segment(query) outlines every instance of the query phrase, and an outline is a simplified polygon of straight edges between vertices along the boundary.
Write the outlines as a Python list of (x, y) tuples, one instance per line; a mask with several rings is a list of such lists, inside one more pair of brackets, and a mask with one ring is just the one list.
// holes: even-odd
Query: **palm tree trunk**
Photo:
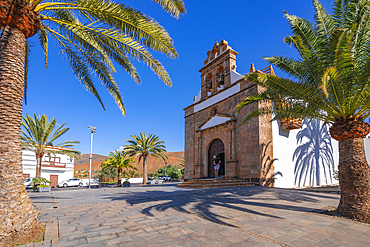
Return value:
[(339, 171), (339, 180), (341, 191), (341, 198), (337, 210), (337, 214), (363, 222), (370, 223), (370, 181), (369, 168), (366, 159), (364, 149), (364, 143), (362, 138), (355, 138), (353, 139), (339, 140), (339, 163), (338, 167)]
[(36, 167), (36, 174), (35, 178), (40, 178), (41, 176), (41, 165), (42, 157), (36, 157), (36, 162), (37, 160)]
[(117, 186), (122, 186), (121, 179), (121, 177), (122, 169), (118, 169), (118, 179)]
[(22, 157), (20, 134), (22, 111), (22, 105), (24, 81), (24, 65), (26, 37), (22, 32), (15, 28), (7, 26), (1, 27), (0, 48), (0, 196), (0, 246), (11, 246), (16, 243), (23, 243), (42, 234), (42, 230), (38, 221), (39, 209), (35, 206), (25, 190), (23, 182)]
[(147, 156), (143, 156), (143, 184), (147, 184), (148, 181), (147, 176)]

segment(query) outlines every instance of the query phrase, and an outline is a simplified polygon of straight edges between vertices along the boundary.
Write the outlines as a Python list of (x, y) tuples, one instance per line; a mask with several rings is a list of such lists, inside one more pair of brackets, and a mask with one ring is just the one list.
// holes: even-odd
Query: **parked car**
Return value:
[[(99, 185), (99, 180), (97, 179), (91, 179), (91, 181), (90, 186), (94, 186)], [(89, 179), (82, 179), (83, 182), (83, 186), (89, 186)]]
[(166, 181), (162, 178), (158, 178), (155, 180), (155, 184), (162, 184)]
[(154, 177), (148, 177), (148, 181), (147, 184), (155, 184), (155, 182), (156, 178)]
[(157, 179), (154, 177), (149, 177), (148, 180), (147, 184), (153, 185), (156, 184), (162, 184), (166, 181), (162, 178), (157, 178)]
[(148, 182), (146, 183), (152, 185), (157, 184), (162, 184), (166, 181), (162, 178), (148, 177)]
[(24, 181), (25, 188), (32, 188), (32, 184), (31, 186), (32, 180), (35, 178), (30, 178), (32, 177), (29, 178), (25, 178)]
[(162, 179), (167, 182), (171, 182), (171, 177), (165, 175), (162, 175), (158, 176), (158, 179)]
[(80, 187), (83, 186), (83, 181), (81, 179), (77, 178), (70, 178), (72, 179), (65, 180), (57, 184), (57, 187), (65, 187), (76, 186)]

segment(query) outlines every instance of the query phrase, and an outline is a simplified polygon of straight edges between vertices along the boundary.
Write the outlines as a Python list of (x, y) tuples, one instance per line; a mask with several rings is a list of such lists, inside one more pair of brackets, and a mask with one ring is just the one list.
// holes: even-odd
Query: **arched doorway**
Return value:
[(225, 175), (225, 163), (224, 146), (223, 142), (219, 139), (217, 139), (213, 141), (209, 147), (208, 152), (208, 177), (215, 177), (214, 167), (213, 163), (217, 155), (218, 156), (219, 156), (221, 160), (221, 164), (219, 172), (219, 176), (221, 176)]

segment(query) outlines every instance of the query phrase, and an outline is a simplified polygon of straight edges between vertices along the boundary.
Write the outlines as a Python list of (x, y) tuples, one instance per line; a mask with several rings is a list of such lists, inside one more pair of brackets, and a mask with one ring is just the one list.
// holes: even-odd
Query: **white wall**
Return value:
[(337, 170), (339, 159), (338, 146), (338, 142), (330, 137), (328, 130), (328, 125), (324, 126), (322, 122), (315, 120), (310, 121), (304, 120), (302, 129), (298, 129), (287, 131), (280, 131), (280, 121), (273, 121), (272, 125), (273, 129), (273, 152), (275, 172), (275, 187), (289, 188), (294, 187), (315, 186), (333, 184), (338, 184), (337, 180), (333, 179), (333, 170)]
[(197, 112), (204, 109), (221, 101), (232, 95), (233, 95), (239, 92), (240, 90), (240, 83), (237, 83), (237, 84), (231, 87), (220, 93), (215, 95), (200, 103), (194, 106), (194, 112)]
[[(58, 175), (58, 182), (72, 178), (73, 178), (74, 174), (74, 159), (72, 159), (66, 155), (62, 154), (56, 154), (56, 157), (60, 157), (60, 163), (64, 163), (66, 164), (66, 168), (44, 167), (42, 165), (41, 177), (43, 177), (49, 180), (50, 179), (50, 175)], [(23, 174), (30, 174), (30, 177), (35, 177), (36, 175), (36, 157), (34, 153), (34, 152), (27, 150), (23, 150), (22, 152), (22, 156)], [(42, 161), (46, 163), (48, 159), (45, 155)]]
[(139, 184), (143, 183), (143, 178), (130, 178), (129, 181), (131, 183), (141, 183)]

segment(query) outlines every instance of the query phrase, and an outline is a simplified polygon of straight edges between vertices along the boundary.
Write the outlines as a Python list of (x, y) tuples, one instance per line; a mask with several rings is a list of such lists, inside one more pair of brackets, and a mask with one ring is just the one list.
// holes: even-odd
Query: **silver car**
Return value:
[(82, 187), (83, 185), (83, 181), (81, 179), (77, 178), (70, 178), (72, 179), (65, 180), (57, 184), (57, 187), (66, 187), (75, 186)]
[(25, 188), (32, 188), (32, 184), (31, 186), (32, 180), (35, 178), (30, 178), (32, 177), (29, 178), (25, 178), (24, 181)]

